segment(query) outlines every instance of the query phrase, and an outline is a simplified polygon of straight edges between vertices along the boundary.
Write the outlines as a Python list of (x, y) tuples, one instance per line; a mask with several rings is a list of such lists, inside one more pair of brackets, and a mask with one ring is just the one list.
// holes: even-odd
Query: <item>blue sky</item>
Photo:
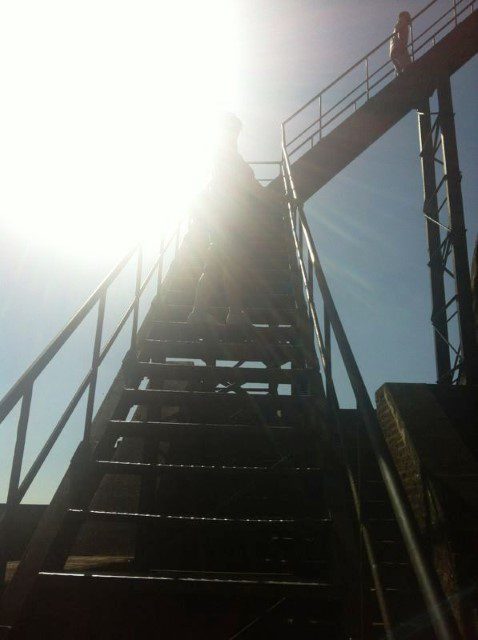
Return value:
[[(119, 257), (125, 245), (139, 227), (152, 229), (150, 240), (152, 250), (163, 232), (156, 218), (168, 221), (187, 209), (187, 198), (177, 200), (182, 190), (191, 195), (207, 174), (204, 153), (208, 135), (204, 113), (224, 106), (237, 112), (245, 125), (239, 146), (248, 161), (280, 158), (279, 123), (386, 35), (401, 10), (417, 11), (424, 3), (375, 0), (239, 0), (220, 3), (231, 11), (221, 18), (219, 38), (214, 22), (198, 23), (190, 8), (196, 3), (181, 3), (182, 12), (169, 16), (154, 9), (154, 3), (85, 3), (72, 15), (58, 9), (59, 3), (45, 3), (50, 13), (39, 34), (33, 17), (4, 3), (0, 17), (4, 34), (0, 75), (7, 88), (0, 133), (10, 143), (1, 147), (0, 274), (3, 292), (0, 308), (1, 350), (0, 393), (4, 393), (78, 308)], [(306, 209), (337, 305), (371, 394), (385, 381), (434, 381), (433, 345), (430, 324), (430, 303), (416, 115), (412, 112), (310, 200)], [(25, 458), (30, 461), (89, 365), (93, 317), (37, 388)], [(477, 58), (456, 74), (452, 80), (470, 253), (477, 231), (478, 102), (476, 98)], [(49, 496), (81, 432), (81, 406), (52, 460), (27, 499), (39, 502)], [(107, 327), (112, 327), (132, 289), (132, 270), (112, 293)], [(14, 426), (12, 419), (0, 428), (0, 463), (9, 463)], [(99, 387), (99, 401), (121, 359), (126, 337), (106, 365)], [(115, 246), (106, 246), (105, 235), (110, 228), (122, 228)], [(155, 40), (167, 37), (168, 47), (156, 51)], [(53, 218), (47, 217), (53, 208), (59, 213)], [(351, 399), (344, 385), (344, 399)]]

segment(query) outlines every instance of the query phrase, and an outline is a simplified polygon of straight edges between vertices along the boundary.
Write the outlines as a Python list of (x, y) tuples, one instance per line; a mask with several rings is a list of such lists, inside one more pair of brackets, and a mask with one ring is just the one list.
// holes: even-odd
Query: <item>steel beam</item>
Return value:
[[(432, 122), (429, 99), (425, 99), (419, 106), (418, 120), (421, 162), (425, 205), (423, 209), (426, 223), (432, 299), (432, 320), (434, 335), (437, 381), (441, 383), (465, 382), (471, 384), (478, 382), (478, 349), (474, 329), (471, 283), (468, 256), (459, 164), (450, 81), (447, 75), (439, 80), (437, 92), (439, 109), (434, 122)], [(454, 280), (455, 293), (447, 298), (445, 283), (446, 276), (450, 276)], [(449, 324), (455, 318), (457, 331), (451, 334), (459, 336), (459, 345), (453, 345), (450, 336)], [(440, 220), (440, 213), (447, 204), (448, 215), (446, 220)], [(441, 179), (437, 181), (436, 170), (437, 164), (440, 168)]]
[(445, 175), (447, 176), (446, 182), (447, 200), (449, 216), (450, 236), (452, 247), (458, 311), (458, 321), (463, 361), (462, 373), (470, 384), (478, 382), (478, 349), (476, 341), (473, 314), (471, 283), (466, 237), (463, 202), (461, 188), (461, 174), (459, 165), (450, 78), (446, 77), (439, 85), (437, 90), (439, 109), (439, 118)]
[(432, 301), (432, 322), (434, 329), (434, 340), (437, 380), (441, 382), (452, 382), (451, 362), (448, 343), (449, 339), (447, 321), (443, 263), (441, 255), (441, 235), (439, 221), (437, 186), (435, 167), (435, 152), (429, 100), (425, 99), (418, 110), (418, 122), (420, 142), (420, 155), (423, 181), (424, 201), (424, 208), (429, 258), (430, 277)]

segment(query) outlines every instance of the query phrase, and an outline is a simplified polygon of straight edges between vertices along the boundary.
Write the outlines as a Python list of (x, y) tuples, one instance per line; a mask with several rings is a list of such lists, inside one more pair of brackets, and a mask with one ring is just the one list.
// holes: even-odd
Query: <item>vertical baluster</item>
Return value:
[(298, 233), (298, 240), (299, 250), (301, 258), (303, 258), (303, 227), (302, 223), (300, 219), (299, 211), (297, 208), (297, 213)]
[(88, 441), (89, 439), (93, 417), (94, 405), (97, 381), (102, 335), (104, 320), (107, 289), (102, 294), (100, 300), (99, 299), (97, 322), (94, 342), (91, 371), (92, 371), (89, 387), (86, 412), (85, 416), (84, 433), (84, 440)]
[(314, 296), (314, 276), (313, 263), (312, 258), (310, 252), (308, 254), (308, 272), (307, 276), (309, 293), (310, 303), (313, 306)]
[(455, 24), (455, 28), (456, 27), (458, 23), (457, 14), (457, 5), (456, 0), (453, 0), (453, 15)]
[(33, 382), (30, 382), (23, 395), (19, 419), (17, 425), (17, 431), (9, 484), (5, 511), (1, 522), (0, 559), (0, 581), (3, 582), (5, 578), (5, 574), (8, 557), (8, 549), (10, 541), (10, 533), (14, 524), (15, 512), (18, 501), (18, 490), (22, 467), (28, 423), (29, 419), (33, 386)]
[(322, 95), (319, 95), (319, 132), (318, 130), (319, 136), (319, 140), (321, 140), (322, 136)]
[(415, 59), (414, 33), (413, 26), (413, 22), (411, 22), (410, 27), (410, 36), (411, 44), (410, 42), (411, 50), (411, 60), (414, 61)]
[(133, 355), (136, 351), (137, 343), (137, 336), (139, 313), (140, 294), (142, 273), (142, 259), (143, 255), (142, 250), (142, 246), (138, 246), (138, 253), (137, 266), (136, 277), (135, 296), (133, 316), (133, 320), (131, 340), (131, 352)]
[(367, 101), (369, 98), (369, 63), (368, 56), (365, 60), (365, 64), (366, 84), (366, 91)]
[[(311, 320), (313, 316), (314, 296), (314, 277), (313, 264), (310, 252), (307, 251), (308, 256), (307, 275), (307, 281), (308, 303), (308, 309)], [(312, 324), (311, 326), (312, 331), (313, 333)]]
[(326, 357), (326, 364), (324, 374), (325, 374), (326, 388), (326, 392), (328, 400), (332, 400), (332, 396), (331, 392), (332, 388), (332, 363), (331, 342), (330, 319), (326, 308), (324, 303), (324, 342)]
[(157, 294), (159, 294), (161, 288), (162, 282), (163, 271), (164, 257), (164, 238), (162, 238), (160, 246), (160, 255), (158, 263), (157, 289)]

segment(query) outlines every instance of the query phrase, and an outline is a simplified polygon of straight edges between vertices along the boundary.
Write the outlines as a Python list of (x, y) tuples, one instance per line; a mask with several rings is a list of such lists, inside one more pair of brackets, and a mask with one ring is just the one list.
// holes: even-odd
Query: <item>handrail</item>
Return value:
[[(20, 401), (21, 407), (11, 468), (6, 508), (0, 523), (4, 541), (10, 526), (14, 507), (19, 504), (30, 487), (81, 399), (88, 389), (88, 395), (83, 440), (88, 441), (92, 425), (98, 370), (132, 313), (133, 321), (131, 332), (131, 352), (135, 354), (137, 338), (140, 299), (156, 271), (158, 279), (157, 292), (159, 292), (163, 278), (163, 262), (166, 251), (174, 243), (175, 252), (179, 246), (182, 225), (184, 221), (181, 221), (166, 243), (162, 240), (159, 254), (142, 281), (142, 245), (136, 245), (125, 254), (60, 332), (33, 362), (13, 385), (0, 402), (0, 425)], [(98, 312), (91, 367), (73, 394), (65, 409), (20, 483), (32, 395), (35, 382), (97, 304)], [(135, 254), (137, 256), (135, 296), (105, 344), (101, 346), (107, 291)], [(5, 548), (0, 561), (0, 582), (3, 577), (7, 560)]]
[[(356, 109), (358, 103), (364, 99), (368, 101), (376, 87), (386, 81), (389, 76), (395, 72), (387, 50), (385, 62), (381, 62), (376, 70), (369, 72), (370, 58), (389, 42), (393, 34), (390, 34), (372, 49), (350, 66), (341, 74), (283, 121), (282, 128), (286, 132), (286, 126), (290, 124), (311, 105), (318, 103), (311, 123), (287, 140), (286, 145), (290, 158), (310, 143), (313, 148), (315, 138), (322, 139), (325, 130), (338, 118), (351, 108)], [(441, 0), (432, 0), (413, 16), (411, 26), (411, 41), (408, 45), (412, 61), (416, 60), (417, 53), (423, 50), (425, 46), (431, 42), (435, 43), (439, 35), (452, 24), (457, 25), (460, 19), (469, 8), (473, 12), (475, 0), (448, 0), (451, 4), (448, 9), (417, 35), (412, 29), (415, 21)], [(335, 102), (324, 111), (324, 98), (328, 92), (362, 65), (365, 67), (365, 78), (351, 88), (347, 88), (344, 95), (340, 96)], [(448, 16), (449, 20), (436, 29), (428, 38), (424, 39), (427, 34)], [(346, 101), (345, 107), (325, 121), (326, 116), (337, 110)], [(387, 71), (370, 85), (370, 80), (388, 67)], [(317, 130), (306, 138), (303, 137), (317, 125)], [(363, 86), (365, 90), (354, 97)], [(291, 148), (298, 140), (300, 143)]]
[[(385, 441), (372, 403), (331, 294), (303, 208), (303, 205), (295, 188), (286, 145), (284, 127), (282, 127), (282, 139), (283, 161), (282, 171), (292, 231), (296, 244), (296, 250), (299, 266), (302, 261), (303, 248), (298, 242), (294, 224), (294, 218), (300, 231), (298, 235), (304, 239), (312, 269), (309, 275), (301, 268), (303, 283), (309, 308), (315, 327), (317, 315), (313, 298), (313, 290), (312, 273), (317, 283), (324, 303), (324, 322), (330, 323), (357, 403), (357, 407), (363, 421), (397, 520), (433, 626), (438, 640), (451, 640), (459, 637), (456, 622), (448, 607), (434, 568), (430, 562), (422, 541), (420, 532), (392, 458)], [(326, 388), (331, 390), (331, 398), (327, 398), (335, 412), (337, 401), (331, 371), (331, 354), (329, 348), (318, 334), (320, 359), (328, 364), (324, 371), (326, 378)]]
[[(64, 427), (69, 419), (91, 380), (93, 372), (93, 368), (91, 368), (80, 384), (67, 407), (57, 423), (42, 449), (37, 456), (18, 488), (17, 498), (20, 502), (25, 495)], [(98, 366), (101, 364), (113, 345), (122, 329), (133, 311), (135, 304), (135, 300), (133, 300), (123, 315), (111, 336), (99, 354), (98, 359)], [(172, 236), (164, 248), (161, 248), (159, 256), (151, 268), (148, 275), (145, 279), (139, 290), (141, 295), (144, 291), (154, 273), (159, 266), (165, 252), (169, 247), (174, 236)]]
[(75, 314), (63, 329), (49, 344), (13, 385), (0, 402), (0, 424), (19, 401), (28, 385), (32, 383), (46, 367), (98, 301), (103, 293), (111, 284), (126, 265), (137, 250), (137, 245), (125, 255), (111, 271)]

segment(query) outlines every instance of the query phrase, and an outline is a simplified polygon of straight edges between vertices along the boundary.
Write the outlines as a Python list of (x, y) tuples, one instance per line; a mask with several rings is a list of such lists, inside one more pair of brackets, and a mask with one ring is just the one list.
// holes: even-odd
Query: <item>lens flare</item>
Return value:
[(232, 109), (237, 100), (238, 47), (233, 5), (225, 0), (207, 0), (176, 3), (91, 1), (76, 3), (56, 1), (5, 4), (0, 29), (0, 52), (3, 62), (0, 72), (3, 94), (0, 123), (2, 150), (0, 159), (2, 228), (24, 236), (26, 241), (66, 250), (76, 257), (99, 250), (115, 254), (142, 237), (152, 240), (169, 231), (186, 211), (191, 200), (206, 183), (214, 141), (215, 122), (220, 109)]

